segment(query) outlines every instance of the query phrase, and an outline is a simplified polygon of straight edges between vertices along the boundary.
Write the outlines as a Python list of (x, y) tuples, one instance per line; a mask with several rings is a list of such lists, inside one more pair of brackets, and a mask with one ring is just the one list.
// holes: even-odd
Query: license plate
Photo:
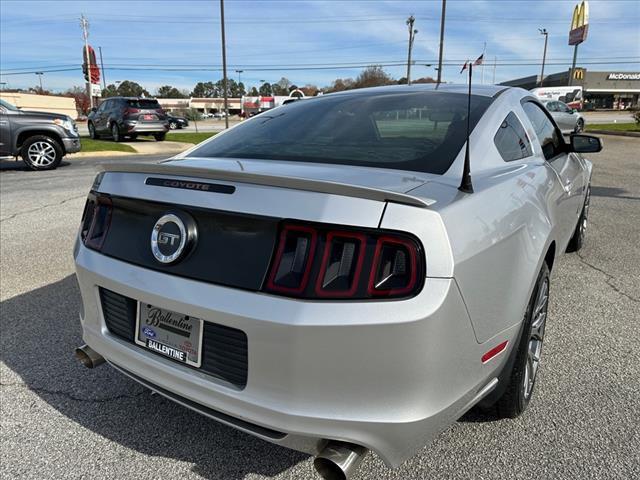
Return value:
[(203, 327), (203, 323), (201, 319), (161, 308), (148, 304), (139, 302), (136, 326), (136, 335), (135, 340), (137, 344), (155, 352), (182, 363), (197, 367), (201, 367), (201, 351)]
[(156, 116), (154, 115), (149, 114), (145, 114), (144, 116), (143, 114), (143, 120), (155, 120)]

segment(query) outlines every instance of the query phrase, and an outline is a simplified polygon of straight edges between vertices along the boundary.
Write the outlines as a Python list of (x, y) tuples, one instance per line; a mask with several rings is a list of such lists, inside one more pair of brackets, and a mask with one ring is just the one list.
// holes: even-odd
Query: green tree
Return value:
[(212, 98), (218, 96), (216, 86), (211, 82), (198, 82), (194, 88), (191, 94), (192, 97), (205, 98)]
[(272, 89), (273, 95), (277, 95), (284, 96), (289, 94), (289, 88), (293, 85), (286, 77), (282, 77), (278, 82), (272, 85)]
[(265, 82), (260, 86), (259, 91), (259, 95), (264, 96), (269, 96), (273, 95), (273, 90), (271, 84), (267, 82)]
[(156, 96), (160, 98), (186, 98), (186, 96), (179, 90), (175, 87), (169, 85), (165, 85), (158, 88)]
[(145, 89), (139, 84), (133, 81), (125, 80), (120, 83), (117, 88), (117, 95), (121, 96), (130, 97), (139, 97), (143, 96), (147, 97), (150, 96), (149, 92)]
[(250, 96), (256, 97), (254, 96), (259, 96), (260, 94), (258, 90), (255, 86), (253, 86), (248, 93), (249, 97)]

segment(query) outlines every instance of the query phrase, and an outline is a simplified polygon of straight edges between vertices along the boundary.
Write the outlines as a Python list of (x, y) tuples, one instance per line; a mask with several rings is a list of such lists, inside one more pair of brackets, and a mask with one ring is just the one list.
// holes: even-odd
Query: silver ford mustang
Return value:
[(558, 255), (583, 245), (587, 220), (592, 165), (579, 154), (601, 150), (599, 138), (574, 134), (567, 143), (545, 108), (524, 89), (478, 86), (469, 98), (465, 86), (414, 85), (357, 90), (291, 103), (254, 117), (168, 161), (157, 164), (113, 164), (98, 174), (88, 198), (74, 253), (84, 308), (80, 315), (85, 343), (75, 353), (89, 368), (106, 361), (127, 376), (182, 405), (265, 440), (317, 455), (314, 463), (323, 478), (347, 478), (369, 449), (375, 451), (391, 468), (400, 464), (473, 406), (493, 407), (499, 416), (520, 416), (531, 400), (543, 346), (551, 273)]

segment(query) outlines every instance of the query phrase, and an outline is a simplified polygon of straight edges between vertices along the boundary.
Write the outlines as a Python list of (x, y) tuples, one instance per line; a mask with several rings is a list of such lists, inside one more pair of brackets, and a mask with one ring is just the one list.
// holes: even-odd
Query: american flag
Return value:
[[(483, 63), (484, 58), (484, 54), (483, 52), (472, 64), (473, 66), (480, 65)], [(461, 73), (468, 68), (469, 64), (470, 66), (470, 61), (467, 60), (464, 64), (460, 72)]]

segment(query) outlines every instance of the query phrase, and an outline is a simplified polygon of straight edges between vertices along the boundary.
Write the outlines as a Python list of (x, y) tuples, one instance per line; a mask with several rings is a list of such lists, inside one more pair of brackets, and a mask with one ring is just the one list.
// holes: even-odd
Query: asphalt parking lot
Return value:
[[(0, 161), (0, 355), (1, 478), (44, 478), (139, 479), (163, 478), (236, 480), (265, 478), (316, 479), (310, 456), (278, 447), (209, 420), (157, 396), (105, 366), (90, 371), (76, 363), (71, 351), (82, 343), (78, 317), (80, 299), (73, 271), (72, 245), (96, 163), (108, 161), (127, 162), (131, 157), (72, 159), (54, 172), (29, 172), (13, 162)], [(521, 419), (497, 421), (482, 413), (471, 411), (397, 470), (388, 470), (376, 455), (367, 456), (356, 479), (532, 479), (640, 479), (640, 241), (640, 138), (604, 137), (605, 151), (589, 157), (594, 161), (590, 223), (585, 248), (578, 254), (565, 255), (553, 269), (551, 293), (551, 306), (542, 365), (533, 403)], [(136, 157), (135, 161), (154, 161), (162, 157)]]

